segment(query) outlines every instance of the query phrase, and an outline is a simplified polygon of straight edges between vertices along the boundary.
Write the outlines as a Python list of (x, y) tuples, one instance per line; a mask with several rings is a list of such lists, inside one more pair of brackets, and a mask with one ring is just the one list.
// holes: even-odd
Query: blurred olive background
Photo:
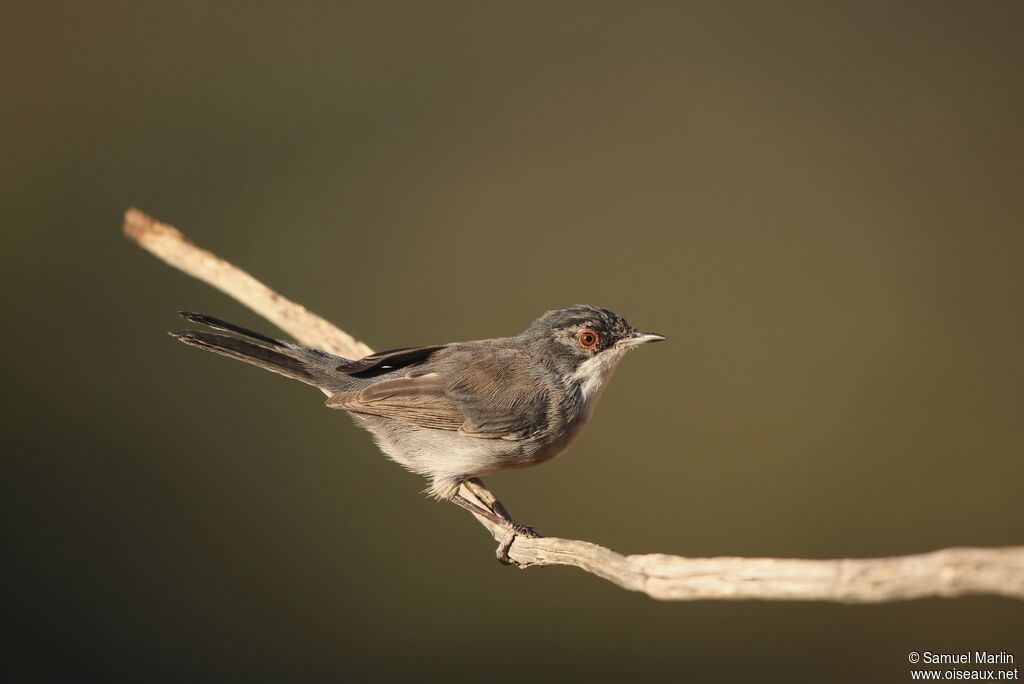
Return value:
[(518, 572), (495, 563), (492, 542), (467, 514), (419, 495), (424, 482), (383, 459), (368, 438), (306, 386), (180, 346), (163, 333), (183, 325), (174, 311), (189, 308), (276, 333), (242, 306), (157, 262), (120, 236), (121, 212), (138, 205), (378, 348), (514, 334), (545, 309), (580, 302), (604, 305), (671, 339), (627, 358), (582, 440), (552, 464), (489, 481), (517, 516), (548, 534), (592, 540), (627, 553), (823, 557), (888, 555), (952, 546), (1022, 544), (1024, 170), (1024, 14), (1019, 3), (739, 3), (553, 4), (105, 3), (4, 4), (0, 29), (4, 331), (4, 617), (11, 634), (2, 667), (32, 680), (290, 681), (427, 677), (456, 681), (651, 678), (907, 681), (907, 651), (1007, 650), (1024, 658), (1023, 605), (1004, 599), (927, 600), (880, 606), (714, 602), (661, 604), (566, 567)]

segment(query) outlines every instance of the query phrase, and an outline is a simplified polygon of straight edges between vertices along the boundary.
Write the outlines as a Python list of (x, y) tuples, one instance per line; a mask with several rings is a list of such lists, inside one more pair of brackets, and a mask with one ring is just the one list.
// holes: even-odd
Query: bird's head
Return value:
[(662, 341), (666, 338), (660, 334), (638, 331), (622, 317), (606, 309), (587, 305), (577, 305), (547, 312), (532, 323), (522, 335), (535, 353), (540, 354), (546, 364), (565, 374), (566, 379), (582, 383), (585, 395), (588, 389), (600, 389), (626, 351), (648, 342)]

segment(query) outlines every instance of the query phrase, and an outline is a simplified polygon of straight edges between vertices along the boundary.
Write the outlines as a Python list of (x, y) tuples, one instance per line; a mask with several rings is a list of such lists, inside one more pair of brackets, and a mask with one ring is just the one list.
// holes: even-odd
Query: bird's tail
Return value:
[(346, 359), (311, 348), (278, 340), (206, 315), (190, 312), (178, 312), (182, 317), (191, 322), (205, 325), (215, 330), (233, 333), (242, 337), (194, 330), (176, 331), (168, 333), (185, 344), (240, 360), (245, 362), (322, 389), (335, 391), (343, 377), (337, 370), (338, 366), (351, 362)]

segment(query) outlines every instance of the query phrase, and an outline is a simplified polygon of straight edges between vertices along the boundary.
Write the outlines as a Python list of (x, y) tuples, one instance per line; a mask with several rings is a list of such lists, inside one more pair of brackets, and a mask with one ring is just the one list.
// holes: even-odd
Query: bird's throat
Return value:
[(583, 402), (588, 411), (592, 409), (594, 404), (600, 397), (621, 360), (623, 354), (617, 350), (608, 350), (602, 353), (598, 354), (582, 363), (571, 377), (579, 386)]

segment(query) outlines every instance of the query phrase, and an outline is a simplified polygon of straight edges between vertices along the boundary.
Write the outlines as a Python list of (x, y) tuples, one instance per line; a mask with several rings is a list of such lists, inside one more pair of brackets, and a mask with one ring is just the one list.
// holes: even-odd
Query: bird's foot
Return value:
[(515, 535), (530, 538), (540, 538), (542, 535), (530, 526), (510, 521), (510, 528)]
[(505, 527), (505, 534), (501, 540), (496, 550), (496, 557), (503, 565), (514, 565), (518, 567), (526, 567), (510, 557), (508, 553), (517, 536), (521, 536), (527, 538), (538, 538), (542, 536), (530, 526), (524, 525), (508, 520)]

